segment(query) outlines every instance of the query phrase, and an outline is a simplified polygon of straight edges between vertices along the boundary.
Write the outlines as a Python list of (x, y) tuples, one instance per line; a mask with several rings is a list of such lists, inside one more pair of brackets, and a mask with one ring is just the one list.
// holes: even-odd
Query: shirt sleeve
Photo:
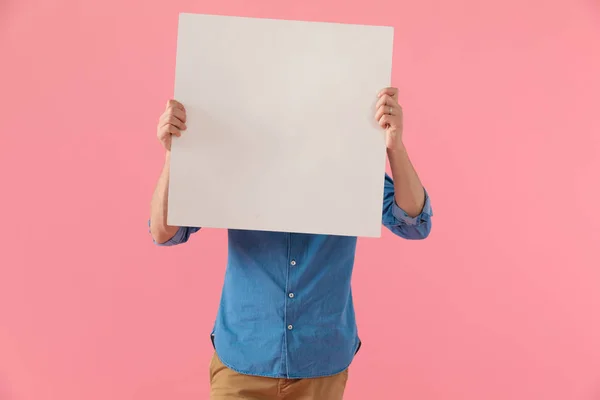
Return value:
[(392, 179), (386, 173), (385, 177), (383, 206), (382, 221), (383, 225), (396, 235), (409, 240), (416, 240), (425, 239), (429, 234), (431, 230), (431, 218), (433, 215), (430, 199), (425, 189), (425, 201), (424, 206), (420, 214), (415, 217), (411, 217), (403, 210), (398, 206), (395, 200), (395, 193)]
[[(194, 233), (195, 233), (201, 229), (198, 227), (180, 227), (176, 233), (172, 238), (167, 241), (163, 243), (158, 243), (153, 240), (154, 244), (161, 246), (172, 246), (182, 244), (188, 241), (189, 237)], [(150, 233), (150, 220), (148, 220), (148, 228)]]

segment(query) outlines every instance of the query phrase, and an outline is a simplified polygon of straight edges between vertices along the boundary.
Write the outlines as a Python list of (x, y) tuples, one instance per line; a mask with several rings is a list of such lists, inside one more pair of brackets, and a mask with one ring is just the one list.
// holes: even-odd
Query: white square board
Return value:
[(390, 85), (393, 47), (393, 28), (387, 27), (261, 19), (191, 14), (180, 14), (177, 46), (175, 98), (186, 107), (188, 128), (180, 138), (173, 138), (171, 159), (168, 210), (168, 225), (380, 237), (385, 163), (385, 134), (374, 121), (374, 108), (379, 90)]

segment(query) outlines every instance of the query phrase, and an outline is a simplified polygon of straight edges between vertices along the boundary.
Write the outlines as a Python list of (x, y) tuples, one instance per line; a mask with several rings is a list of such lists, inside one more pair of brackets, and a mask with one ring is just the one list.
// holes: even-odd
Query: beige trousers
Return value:
[(348, 376), (348, 370), (332, 376), (319, 378), (297, 379), (272, 378), (240, 374), (226, 367), (220, 360), (215, 352), (210, 365), (210, 381), (211, 385), (210, 400), (338, 400), (342, 400)]

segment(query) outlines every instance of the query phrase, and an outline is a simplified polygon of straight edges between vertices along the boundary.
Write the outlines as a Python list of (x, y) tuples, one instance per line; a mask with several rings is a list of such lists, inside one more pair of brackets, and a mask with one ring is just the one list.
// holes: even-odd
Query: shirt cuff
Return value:
[(185, 237), (187, 228), (183, 227), (179, 227), (178, 231), (176, 233), (172, 238), (167, 241), (163, 243), (157, 243), (157, 242), (153, 240), (156, 245), (161, 246), (171, 246), (176, 245), (182, 243)]
[[(154, 244), (160, 246), (171, 246), (179, 244), (184, 238), (186, 234), (186, 229), (188, 229), (184, 227), (180, 227), (176, 233), (172, 238), (167, 241), (163, 243), (159, 243), (157, 242), (153, 239)], [(151, 222), (149, 218), (148, 223), (149, 234), (150, 232), (151, 234), (150, 228)]]
[(392, 206), (392, 214), (400, 223), (412, 226), (417, 226), (422, 224), (428, 222), (430, 218), (433, 214), (431, 205), (429, 197), (425, 189), (425, 202), (422, 210), (419, 215), (414, 217), (410, 217), (403, 209), (399, 207), (394, 199)]

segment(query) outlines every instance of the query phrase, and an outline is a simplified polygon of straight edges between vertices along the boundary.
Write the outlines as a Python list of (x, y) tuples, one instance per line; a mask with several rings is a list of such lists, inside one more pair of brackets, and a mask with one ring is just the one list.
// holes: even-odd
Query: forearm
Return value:
[(425, 201), (425, 191), (415, 170), (411, 162), (406, 149), (403, 144), (394, 149), (388, 149), (387, 151), (394, 183), (394, 195), (397, 205), (411, 217), (415, 217), (419, 215), (423, 209)]
[(173, 237), (177, 232), (179, 228), (167, 225), (168, 195), (170, 166), (170, 152), (167, 150), (164, 167), (158, 180), (151, 202), (151, 209), (150, 228), (153, 239), (158, 243), (164, 243)]

